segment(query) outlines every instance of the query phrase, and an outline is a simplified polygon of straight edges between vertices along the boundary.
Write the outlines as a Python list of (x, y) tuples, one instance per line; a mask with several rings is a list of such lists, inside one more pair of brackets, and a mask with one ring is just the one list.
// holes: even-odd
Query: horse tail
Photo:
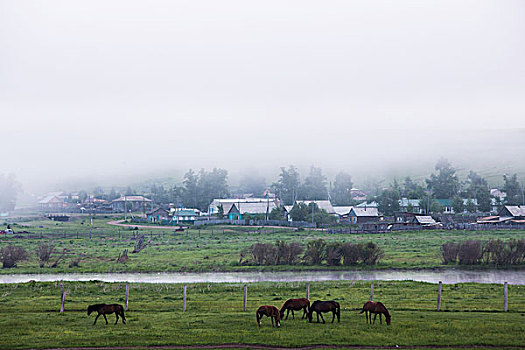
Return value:
[(260, 326), (260, 321), (262, 317), (262, 313), (261, 315), (260, 310), (257, 310), (256, 313), (256, 319), (259, 326)]

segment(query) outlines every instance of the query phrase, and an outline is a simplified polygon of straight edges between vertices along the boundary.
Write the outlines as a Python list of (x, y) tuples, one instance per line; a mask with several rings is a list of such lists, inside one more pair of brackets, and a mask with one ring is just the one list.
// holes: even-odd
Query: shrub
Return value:
[(319, 240), (309, 241), (307, 244), (306, 251), (304, 255), (304, 259), (306, 263), (313, 265), (320, 265), (322, 261), (326, 258), (326, 242), (322, 239), (317, 239)]
[(326, 261), (328, 266), (337, 266), (341, 264), (342, 252), (341, 243), (335, 242), (327, 245), (326, 250)]
[(0, 250), (0, 257), (2, 261), (2, 268), (9, 268), (16, 267), (17, 262), (21, 261), (26, 259), (28, 255), (25, 249), (21, 247), (17, 247), (10, 245), (5, 247)]
[(454, 263), (457, 261), (458, 253), (458, 245), (452, 242), (448, 242), (450, 243), (446, 243), (441, 246), (441, 250), (442, 264), (445, 264)]
[(482, 245), (481, 241), (477, 240), (470, 240), (459, 243), (458, 256), (459, 264), (471, 265), (479, 263), (483, 255)]
[(364, 264), (369, 265), (375, 265), (383, 256), (383, 252), (381, 248), (374, 243), (373, 242), (369, 242), (363, 246), (362, 253), (362, 260)]
[(50, 243), (40, 243), (36, 250), (36, 253), (39, 258), (40, 262), (40, 267), (42, 268), (44, 267), (46, 263), (48, 263), (53, 253), (54, 253), (55, 245), (54, 245)]
[(357, 264), (361, 257), (362, 245), (359, 244), (345, 243), (341, 245), (341, 249), (343, 257), (343, 265), (347, 266)]

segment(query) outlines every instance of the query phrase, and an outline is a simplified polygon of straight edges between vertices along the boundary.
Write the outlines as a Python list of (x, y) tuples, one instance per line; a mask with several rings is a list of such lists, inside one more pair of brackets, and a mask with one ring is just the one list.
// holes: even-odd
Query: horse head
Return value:
[(391, 321), (391, 316), (389, 314), (385, 314), (385, 317), (387, 325), (390, 325)]
[(89, 315), (94, 311), (95, 311), (93, 307), (93, 305), (89, 305), (91, 306), (88, 306), (87, 311), (87, 315)]

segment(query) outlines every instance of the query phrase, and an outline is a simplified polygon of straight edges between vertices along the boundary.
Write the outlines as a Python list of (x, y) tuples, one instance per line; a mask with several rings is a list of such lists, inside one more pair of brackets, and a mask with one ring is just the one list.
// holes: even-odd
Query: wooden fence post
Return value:
[(310, 283), (308, 282), (306, 286), (306, 299), (309, 299), (310, 295)]
[(243, 303), (244, 311), (248, 310), (247, 309), (247, 285), (244, 285), (244, 296)]
[(121, 233), (119, 228), (118, 231), (119, 241), (121, 238)]
[(186, 299), (187, 291), (187, 287), (188, 286), (184, 285), (183, 290), (183, 311), (186, 311)]
[(373, 301), (373, 297), (374, 287), (373, 282), (371, 282), (370, 291), (370, 301)]
[(504, 311), (507, 312), (508, 310), (508, 284), (506, 281), (504, 284)]
[(65, 291), (64, 291), (61, 296), (61, 305), (60, 312), (62, 313), (64, 312), (64, 308), (65, 300), (67, 292)]
[(440, 311), (441, 301), (442, 284), (442, 281), (439, 281), (438, 291), (437, 306), (437, 311)]
[(129, 310), (128, 309), (129, 292), (129, 284), (126, 284), (125, 297), (125, 311)]

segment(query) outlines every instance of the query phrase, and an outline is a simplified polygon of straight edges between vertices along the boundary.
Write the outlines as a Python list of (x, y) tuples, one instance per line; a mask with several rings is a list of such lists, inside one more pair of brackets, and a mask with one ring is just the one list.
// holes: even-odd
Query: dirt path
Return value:
[(116, 221), (111, 221), (107, 222), (107, 224), (117, 226), (124, 227), (128, 227), (135, 228), (133, 227), (143, 228), (162, 229), (168, 229), (168, 230), (180, 228), (180, 226), (155, 226), (151, 225), (151, 226), (146, 225), (128, 224), (123, 224), (121, 223), (125, 220), (114, 220)]
[(57, 348), (37, 349), (40, 350), (107, 350), (111, 349), (124, 350), (153, 349), (240, 349), (262, 349), (297, 350), (332, 349), (418, 349), (525, 349), (525, 346), (506, 346), (484, 345), (455, 345), (422, 345), (400, 346), (396, 345), (392, 346), (372, 346), (350, 345), (315, 345), (299, 347), (283, 347), (259, 344), (228, 343), (230, 344), (208, 345), (176, 345), (154, 346), (127, 346), (105, 347), (77, 347)]

